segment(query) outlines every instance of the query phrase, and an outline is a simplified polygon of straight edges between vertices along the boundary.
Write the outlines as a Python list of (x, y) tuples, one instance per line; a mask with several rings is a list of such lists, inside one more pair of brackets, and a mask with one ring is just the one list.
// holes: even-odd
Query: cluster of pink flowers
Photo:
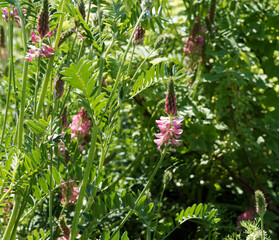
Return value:
[(187, 55), (192, 55), (192, 54), (196, 55), (201, 53), (204, 42), (204, 37), (202, 36), (194, 36), (196, 37), (189, 36), (191, 37), (187, 37), (184, 42), (185, 44), (185, 46), (183, 48), (184, 53)]
[(49, 58), (54, 54), (54, 49), (42, 41), (46, 38), (52, 37), (53, 31), (49, 31), (49, 18), (48, 5), (48, 1), (44, 0), (43, 7), (39, 14), (37, 26), (38, 35), (35, 34), (33, 30), (31, 33), (31, 38), (32, 42), (39, 45), (39, 47), (34, 46), (30, 46), (30, 48), (29, 52), (27, 55), (28, 62), (34, 59), (35, 57), (39, 58), (40, 56), (44, 57)]
[(49, 37), (51, 36), (53, 32), (51, 31), (42, 38), (39, 36), (37, 36), (32, 30), (31, 35), (31, 40), (35, 43), (40, 43), (38, 44), (42, 46), (41, 47), (31, 46), (28, 54), (28, 58), (26, 58), (30, 61), (34, 59), (35, 57), (39, 58), (40, 56), (48, 58), (50, 58), (53, 53), (54, 53), (54, 49), (48, 45), (42, 42), (43, 38), (45, 37)]
[(61, 189), (62, 197), (60, 201), (61, 203), (66, 205), (68, 204), (72, 204), (76, 202), (78, 198), (79, 194), (79, 187), (75, 187), (75, 183), (73, 182), (69, 182), (71, 183), (66, 183), (62, 185), (61, 184)]
[(241, 226), (240, 222), (243, 221), (253, 220), (255, 216), (255, 212), (253, 208), (251, 208), (249, 209), (240, 215), (238, 216), (237, 221), (238, 222), (236, 222), (238, 226)]
[[(168, 91), (166, 99), (165, 110), (169, 117), (165, 117), (161, 116), (160, 120), (156, 120), (156, 122), (161, 132), (154, 135), (159, 139), (155, 139), (154, 141), (157, 145), (159, 150), (162, 145), (166, 147), (170, 146), (168, 145), (179, 146), (180, 144), (180, 140), (176, 140), (181, 136), (182, 131), (184, 130), (180, 129), (183, 118), (177, 118), (173, 116), (177, 113), (176, 103), (176, 99), (174, 89), (174, 83), (171, 79), (168, 85)], [(175, 150), (173, 149), (169, 149), (173, 151)]]
[(178, 146), (180, 145), (180, 141), (176, 139), (179, 138), (180, 138), (181, 134), (183, 131), (181, 128), (180, 130), (181, 124), (180, 124), (183, 120), (183, 118), (177, 118), (172, 116), (166, 117), (161, 116), (160, 119), (161, 120), (156, 120), (156, 122), (161, 132), (161, 133), (154, 135), (159, 139), (155, 139), (154, 141), (157, 145), (159, 147), (163, 145), (163, 144), (167, 145), (171, 144), (174, 146)]
[[(19, 17), (18, 10), (13, 8), (13, 7), (12, 5), (10, 9), (11, 23), (13, 24), (15, 19), (19, 29), (20, 28), (21, 28), (20, 18)], [(0, 9), (3, 11), (3, 16), (2, 14), (3, 19), (7, 22), (9, 21), (9, 12), (7, 7), (3, 8)], [(26, 11), (26, 9), (22, 9), (22, 12), (25, 13)]]
[(72, 122), (69, 126), (70, 130), (71, 128), (72, 130), (71, 134), (73, 139), (78, 139), (86, 137), (89, 135), (89, 131), (91, 126), (91, 121), (89, 120), (89, 116), (86, 110), (82, 107), (79, 113), (72, 118)]
[(206, 30), (205, 26), (201, 27), (200, 24), (200, 19), (201, 18), (197, 17), (192, 28), (190, 36), (185, 39), (184, 42), (183, 52), (186, 54), (185, 60), (189, 66), (189, 69), (196, 69), (201, 58), (203, 54), (204, 40), (204, 33)]

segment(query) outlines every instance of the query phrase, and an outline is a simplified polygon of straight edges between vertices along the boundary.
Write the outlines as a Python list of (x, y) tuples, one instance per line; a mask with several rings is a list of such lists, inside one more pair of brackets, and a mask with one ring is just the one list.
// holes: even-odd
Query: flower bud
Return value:
[(66, 219), (64, 215), (63, 215), (59, 218), (58, 223), (58, 224), (62, 233), (66, 239), (70, 239), (69, 238), (71, 231), (71, 230), (68, 226), (66, 222)]
[(153, 5), (153, 0), (142, 0), (141, 5), (140, 5), (142, 9), (142, 11), (147, 11), (151, 10), (151, 9)]
[(68, 126), (67, 121), (68, 123), (67, 112), (67, 108), (66, 106), (60, 118), (62, 122), (62, 128), (64, 129)]
[(258, 190), (256, 192), (255, 190), (255, 195), (256, 207), (256, 211), (262, 218), (264, 214), (265, 214), (267, 206), (266, 200), (262, 191)]
[(4, 48), (5, 46), (5, 35), (4, 28), (1, 24), (0, 27), (0, 47)]
[(59, 42), (58, 47), (60, 47), (60, 45), (66, 41), (74, 32), (73, 30), (69, 30), (61, 34), (61, 36)]
[(201, 30), (200, 23), (200, 17), (197, 17), (194, 22), (193, 29), (192, 27), (191, 33), (191, 37), (194, 38), (196, 37), (194, 36), (197, 36)]
[(85, 20), (86, 14), (85, 10), (85, 6), (83, 0), (80, 0), (78, 8), (84, 20)]
[(166, 171), (164, 174), (163, 179), (163, 181), (164, 189), (171, 180), (172, 178), (172, 172), (170, 171)]
[(212, 24), (213, 24), (215, 17), (216, 4), (216, 0), (211, 0), (211, 3), (209, 12), (208, 16), (209, 14), (209, 19), (211, 23)]
[(49, 31), (49, 19), (48, 0), (44, 0), (43, 2), (43, 6), (39, 14), (38, 20), (37, 27), (38, 32), (41, 39), (45, 37), (45, 36)]
[(176, 98), (174, 88), (174, 83), (173, 79), (171, 79), (168, 84), (168, 88), (166, 100), (165, 107), (165, 111), (169, 116), (173, 116), (177, 113), (176, 102)]
[(135, 35), (133, 40), (133, 44), (135, 45), (139, 45), (139, 44), (143, 43), (144, 40), (145, 30), (143, 30), (141, 26), (138, 26), (136, 30)]
[(58, 78), (57, 76), (54, 84), (54, 95), (56, 98), (60, 98), (63, 94), (64, 88), (64, 82), (61, 77), (60, 75)]

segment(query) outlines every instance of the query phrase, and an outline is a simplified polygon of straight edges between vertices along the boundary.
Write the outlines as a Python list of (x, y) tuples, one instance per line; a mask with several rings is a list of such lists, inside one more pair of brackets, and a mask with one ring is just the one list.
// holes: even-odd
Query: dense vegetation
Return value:
[(275, 0), (177, 0), (173, 1), (161, 0), (0, 0), (1, 13), (0, 26), (0, 142), (0, 197), (1, 209), (0, 234), (2, 239), (111, 239), (192, 239), (279, 239), (279, 82), (279, 2)]

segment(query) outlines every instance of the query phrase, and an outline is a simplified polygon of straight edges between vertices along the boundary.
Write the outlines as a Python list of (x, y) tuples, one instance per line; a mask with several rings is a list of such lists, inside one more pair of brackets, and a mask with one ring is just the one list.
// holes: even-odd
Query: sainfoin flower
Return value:
[(163, 145), (163, 144), (167, 146), (168, 145), (170, 144), (174, 146), (178, 146), (180, 145), (180, 141), (176, 139), (178, 139), (183, 131), (181, 128), (180, 130), (181, 124), (180, 124), (183, 120), (183, 118), (178, 118), (170, 116), (169, 117), (165, 117), (161, 116), (160, 119), (161, 120), (156, 120), (156, 124), (157, 123), (161, 133), (154, 135), (159, 139), (155, 139), (154, 141), (157, 145), (159, 147)]
[(154, 141), (157, 145), (159, 150), (162, 145), (166, 146), (166, 147), (170, 145), (174, 146), (178, 146), (180, 145), (180, 141), (178, 139), (183, 131), (181, 128), (181, 123), (183, 120), (183, 118), (178, 118), (173, 116), (177, 113), (176, 100), (174, 88), (174, 83), (172, 79), (169, 82), (168, 86), (168, 90), (166, 99), (165, 110), (168, 115), (167, 117), (160, 116), (160, 120), (156, 120), (156, 122), (161, 132), (154, 135), (159, 139), (155, 139)]
[(72, 129), (71, 135), (73, 136), (71, 137), (77, 137), (81, 136), (84, 137), (87, 135), (89, 135), (89, 131), (91, 126), (91, 121), (89, 120), (89, 116), (86, 110), (82, 107), (80, 112), (72, 118), (72, 122), (69, 126), (70, 129)]
[[(58, 239), (59, 240), (69, 240), (70, 235), (71, 231), (71, 230), (68, 226), (66, 222), (65, 216), (62, 215), (59, 219), (58, 222), (60, 229), (63, 235), (62, 239), (60, 236)], [(80, 238), (80, 234), (79, 235), (78, 233), (77, 238)]]
[(73, 182), (69, 182), (71, 183), (66, 183), (62, 185), (61, 184), (61, 189), (62, 197), (60, 201), (63, 204), (72, 204), (76, 202), (78, 198), (79, 194), (79, 187), (75, 187), (75, 183)]
[(34, 31), (31, 31), (31, 38), (32, 42), (36, 43), (40, 46), (38, 47), (34, 46), (30, 46), (30, 48), (29, 52), (27, 56), (28, 61), (30, 61), (36, 57), (38, 58), (42, 56), (43, 57), (50, 58), (54, 53), (54, 49), (50, 46), (43, 42), (44, 38), (48, 38), (52, 36), (53, 32), (53, 31), (48, 32), (49, 30), (49, 20), (48, 5), (48, 1), (44, 0), (43, 7), (39, 14), (39, 16), (37, 26), (38, 35), (36, 35)]
[[(12, 5), (10, 9), (11, 23), (13, 24), (15, 20), (19, 28), (21, 28), (20, 18), (19, 17), (18, 10), (13, 8), (13, 7)], [(3, 11), (3, 16), (2, 14), (3, 19), (7, 22), (9, 21), (9, 12), (7, 7), (3, 8), (0, 9)], [(26, 11), (26, 9), (22, 9), (22, 12), (25, 13)]]
[(144, 40), (145, 30), (141, 28), (143, 27), (140, 26), (138, 27), (137, 27), (133, 41), (133, 44), (136, 45), (142, 44)]
[(240, 222), (243, 221), (253, 220), (255, 216), (255, 212), (253, 208), (251, 208), (249, 209), (240, 215), (238, 216), (237, 221), (238, 222), (236, 222), (238, 226), (240, 226)]

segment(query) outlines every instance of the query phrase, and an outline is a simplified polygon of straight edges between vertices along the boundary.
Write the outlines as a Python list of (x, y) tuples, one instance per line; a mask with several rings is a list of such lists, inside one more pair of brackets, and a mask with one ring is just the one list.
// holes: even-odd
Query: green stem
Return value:
[(4, 119), (3, 123), (1, 139), (1, 144), (3, 143), (3, 139), (4, 139), (6, 125), (8, 114), (10, 99), (11, 88), (12, 84), (13, 74), (14, 63), (13, 62), (13, 25), (11, 21), (11, 17), (9, 12), (9, 55), (10, 59), (9, 72), (8, 93), (7, 94), (5, 112)]
[[(35, 86), (34, 99), (34, 103), (33, 116), (35, 120), (36, 117), (36, 112), (37, 98), (38, 86), (39, 82), (40, 68), (40, 58), (38, 58), (38, 64), (36, 76)], [(34, 132), (33, 137), (33, 139), (32, 146), (34, 150), (35, 146), (36, 135)]]
[[(59, 21), (58, 30), (57, 30), (55, 42), (54, 47), (54, 53), (49, 60), (48, 64), (47, 69), (43, 83), (42, 90), (40, 95), (39, 100), (36, 111), (36, 119), (38, 119), (40, 115), (47, 90), (47, 88), (50, 78), (53, 67), (54, 59), (56, 54), (58, 50), (58, 46), (62, 30), (62, 28), (64, 20), (64, 15), (63, 13), (60, 17)], [(64, 8), (66, 0), (62, 0), (61, 6), (59, 10), (59, 12), (64, 12)]]
[[(165, 148), (161, 155), (161, 157), (155, 168), (152, 173), (152, 174), (149, 179), (146, 185), (143, 190), (142, 190), (140, 194), (135, 202), (136, 205), (143, 196), (150, 186), (151, 183), (153, 179), (161, 165), (163, 161), (167, 151), (166, 148)], [(113, 233), (109, 240), (111, 240), (115, 235), (121, 228), (130, 217), (132, 214), (134, 210), (133, 209), (128, 212), (128, 213), (117, 228)]]
[[(19, 118), (18, 135), (18, 139), (17, 144), (19, 149), (21, 148), (23, 140), (23, 126), (24, 116), (25, 106), (26, 96), (27, 82), (27, 78), (29, 61), (25, 58), (23, 72), (22, 87), (21, 94), (20, 111)], [(27, 39), (24, 18), (22, 11), (20, 8), (19, 2), (17, 2), (16, 5), (21, 21), (21, 25), (23, 41), (25, 55), (27, 52)]]
[(12, 213), (10, 218), (9, 221), (8, 225), (6, 229), (2, 240), (9, 240), (11, 236), (12, 232), (12, 231), (17, 220), (18, 214), (20, 210), (20, 208), (22, 197), (20, 193), (16, 193), (15, 196), (14, 201), (14, 205)]
[(146, 240), (151, 240), (151, 231), (150, 222), (148, 222), (147, 227), (147, 233)]
[(134, 53), (135, 49), (135, 45), (133, 45), (133, 48), (130, 60), (127, 71), (127, 75), (129, 76), (130, 69), (133, 58)]
[[(159, 219), (160, 212), (162, 204), (162, 201), (165, 189), (165, 185), (163, 185), (163, 188), (160, 196), (158, 210), (156, 216), (157, 214), (156, 219), (156, 223), (154, 227), (155, 230), (157, 230), (158, 223)], [(157, 238), (157, 235), (158, 231), (155, 232), (154, 240), (158, 239)]]
[(137, 22), (134, 27), (133, 31), (131, 35), (126, 49), (122, 58), (122, 60), (117, 74), (115, 82), (107, 103), (103, 112), (101, 119), (104, 117), (107, 111), (110, 106), (112, 100), (118, 86), (120, 81), (122, 69), (124, 65), (124, 63), (126, 59), (127, 54), (130, 48), (131, 43), (135, 33), (136, 29), (140, 22), (145, 12), (143, 11), (142, 11), (139, 17)]
[(92, 137), (91, 144), (89, 152), (89, 156), (87, 162), (84, 173), (84, 176), (81, 184), (80, 191), (77, 203), (75, 208), (75, 212), (73, 221), (71, 229), (70, 240), (74, 240), (77, 235), (77, 231), (78, 221), (80, 216), (80, 212), (83, 204), (83, 199), (85, 195), (86, 191), (86, 188), (90, 173), (93, 163), (95, 150), (96, 146), (97, 134), (97, 125), (95, 124), (93, 124), (93, 129), (91, 137)]

